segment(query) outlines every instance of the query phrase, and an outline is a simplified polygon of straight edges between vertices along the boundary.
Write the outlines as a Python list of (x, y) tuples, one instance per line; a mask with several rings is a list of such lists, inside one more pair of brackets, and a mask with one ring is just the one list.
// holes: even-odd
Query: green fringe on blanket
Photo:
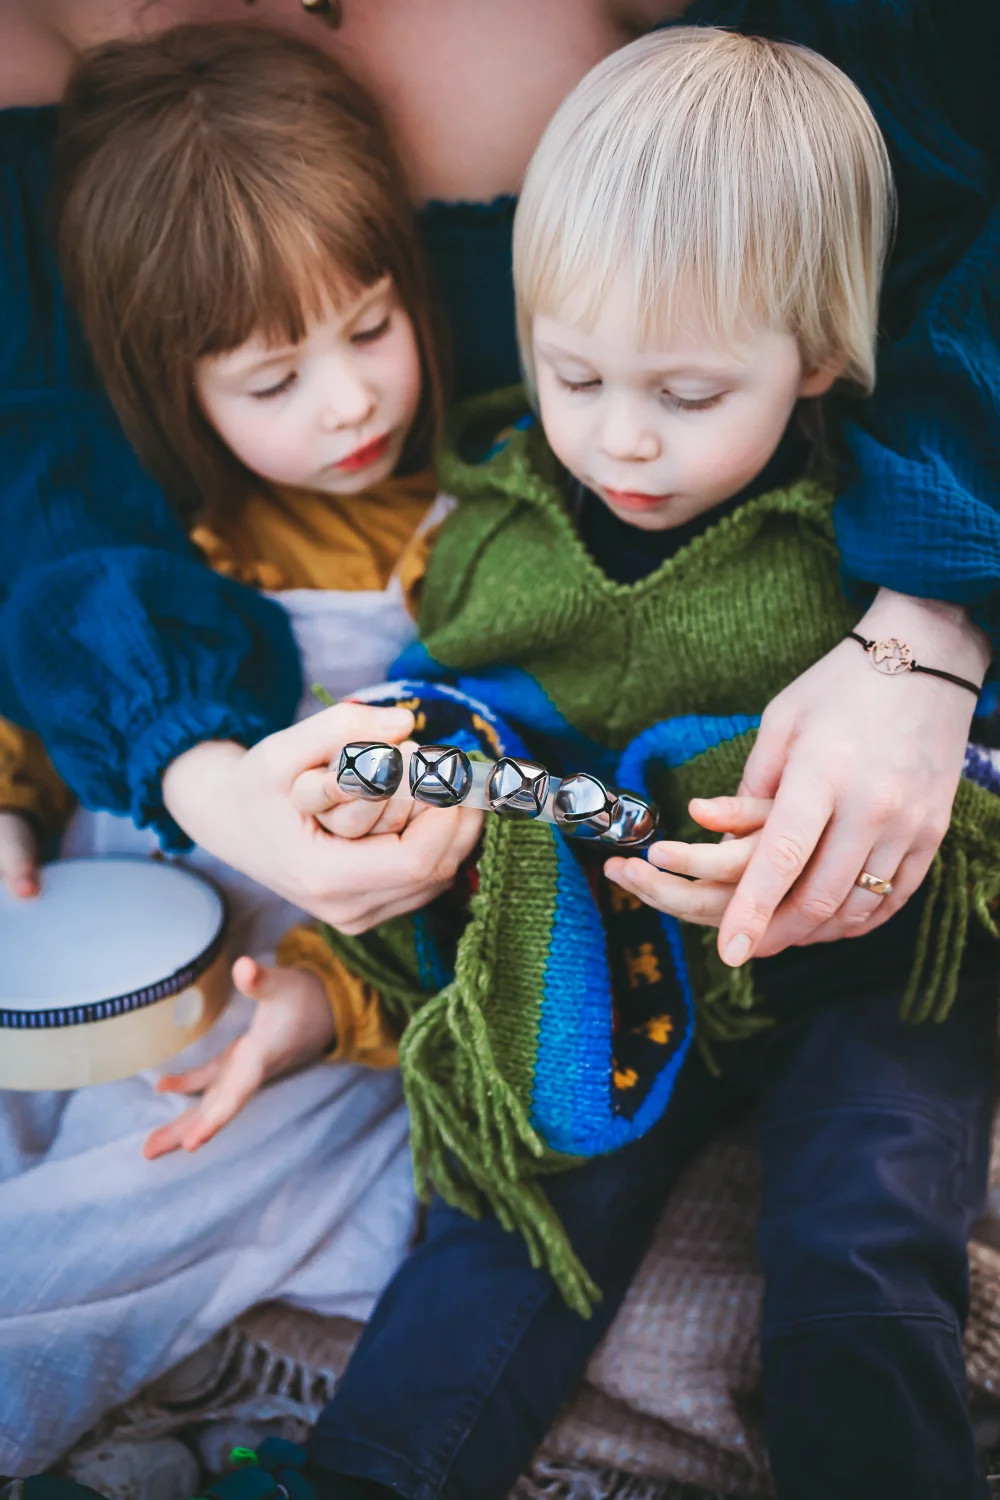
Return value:
[[(930, 868), (914, 956), (900, 1012), (901, 1018), (917, 1025), (929, 1019), (939, 1023), (946, 1019), (955, 1000), (972, 917), (993, 938), (1000, 935), (992, 907), (1000, 900), (1000, 799), (978, 785), (963, 779), (957, 791), (949, 831)], [(716, 928), (697, 929), (698, 947), (688, 941), (687, 950), (698, 999), (698, 1041), (708, 1066), (718, 1072), (710, 1043), (739, 1041), (772, 1024), (771, 1018), (756, 1010), (752, 963), (732, 970), (718, 956)], [(716, 757), (718, 764), (710, 769), (712, 790), (697, 795), (726, 795), (731, 789), (731, 782), (718, 791), (713, 788), (725, 776), (728, 754), (719, 755), (713, 750), (699, 760)], [(712, 838), (688, 819), (682, 837)]]
[[(421, 988), (413, 960), (417, 947), (415, 918), (388, 923), (358, 940), (325, 927), (326, 940), (352, 972), (378, 989), (392, 1010), (405, 1021), (398, 1058), (410, 1116), (412, 1157), (418, 1195), (426, 1202), (435, 1191), (449, 1204), (478, 1219), (485, 1200), (505, 1229), (523, 1234), (533, 1266), (548, 1268), (568, 1305), (587, 1318), (602, 1294), (574, 1252), (567, 1235), (538, 1178), (545, 1173), (576, 1165), (578, 1158), (549, 1151), (533, 1127), (514, 1085), (509, 1051), (506, 1070), (499, 1065), (493, 1039), (513, 1019), (500, 1008), (511, 992), (504, 982), (505, 944), (509, 953), (511, 929), (529, 932), (553, 854), (553, 833), (543, 825), (528, 826), (486, 819), (479, 867), (480, 889), (470, 902), (469, 919), (458, 946), (454, 979), (434, 995)], [(536, 945), (544, 969), (547, 941)], [(540, 972), (528, 982), (541, 993)], [(530, 916), (518, 909), (526, 902), (536, 909)], [(548, 935), (548, 914), (543, 912), (542, 933)]]

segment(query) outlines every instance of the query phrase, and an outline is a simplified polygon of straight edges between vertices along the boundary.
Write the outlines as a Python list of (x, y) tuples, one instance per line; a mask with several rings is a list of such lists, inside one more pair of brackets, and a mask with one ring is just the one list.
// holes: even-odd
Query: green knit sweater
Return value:
[(477, 447), (477, 431), (525, 412), (523, 395), (507, 392), (482, 399), (459, 411), (438, 470), (442, 487), (463, 502), (434, 541), (418, 625), (428, 655), (456, 672), (468, 673), (500, 663), (519, 666), (536, 680), (571, 726), (604, 745), (620, 747), (656, 720), (683, 714), (758, 714), (778, 691), (834, 646), (858, 618), (841, 589), (829, 489), (811, 480), (759, 497), (733, 512), (635, 585), (609, 581), (575, 532), (554, 458), (539, 424), (513, 431), (489, 462), (474, 464), (460, 455)]

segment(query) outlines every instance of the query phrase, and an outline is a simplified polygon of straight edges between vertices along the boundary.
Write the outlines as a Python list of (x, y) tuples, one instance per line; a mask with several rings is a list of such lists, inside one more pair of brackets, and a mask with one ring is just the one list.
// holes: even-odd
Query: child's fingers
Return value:
[(606, 876), (651, 907), (680, 919), (701, 925), (719, 926), (736, 886), (706, 881), (692, 881), (660, 871), (641, 859), (616, 857), (605, 863)]
[[(299, 774), (292, 784), (291, 795), (293, 804), (300, 813), (313, 816), (330, 832), (343, 837), (361, 837), (372, 828), (387, 808), (398, 802), (412, 805), (407, 789), (409, 758), (416, 744), (410, 739), (399, 744), (404, 760), (404, 771), (400, 791), (387, 802), (369, 803), (345, 793), (338, 785), (335, 772), (328, 767), (310, 769)], [(406, 823), (406, 816), (397, 810), (390, 822), (397, 826), (387, 826), (379, 831), (396, 832)]]
[(375, 831), (383, 815), (385, 804), (355, 799), (342, 803), (325, 812), (315, 815), (316, 821), (328, 833), (340, 838), (354, 840), (360, 839)]
[(223, 1053), (198, 1067), (179, 1074), (163, 1075), (156, 1085), (157, 1092), (191, 1095), (203, 1093), (215, 1080), (233, 1044)]
[(401, 884), (451, 882), (464, 861), (473, 851), (481, 834), (484, 814), (478, 810), (462, 807), (451, 809), (437, 809), (428, 806), (423, 816), (410, 822), (398, 839)]
[(411, 823), (429, 810), (429, 804), (418, 802), (409, 797), (399, 794), (382, 805), (380, 816), (371, 831), (375, 833), (387, 833), (400, 834)]
[(259, 1089), (265, 1080), (259, 1052), (244, 1036), (235, 1045), (226, 1066), (195, 1110), (181, 1140), (181, 1147), (190, 1153), (208, 1141), (236, 1116)]
[(144, 1154), (150, 1161), (179, 1148), (191, 1152), (201, 1147), (236, 1116), (264, 1081), (259, 1058), (254, 1048), (247, 1046), (245, 1037), (235, 1042), (216, 1062), (216, 1075), (199, 1102), (170, 1122), (151, 1133), (144, 1146)]
[(415, 742), (407, 741), (400, 745), (404, 760), (404, 772), (400, 788), (391, 799), (381, 804), (381, 812), (377, 822), (373, 827), (372, 832), (400, 834), (414, 819), (429, 811), (429, 804), (414, 800), (409, 791), (409, 764), (412, 753), (417, 747)]
[[(231, 977), (236, 988), (248, 998), (258, 1001), (282, 997), (288, 973), (287, 969), (262, 964), (248, 956), (241, 956), (234, 963), (231, 970)], [(238, 1043), (234, 1043), (227, 1053), (232, 1051)]]
[(742, 875), (759, 838), (759, 832), (744, 838), (737, 838), (717, 844), (693, 844), (671, 841), (662, 841), (652, 845), (648, 851), (648, 861), (659, 869), (690, 878), (736, 884)]
[(38, 895), (40, 888), (37, 852), (37, 842), (33, 828), (27, 819), (15, 812), (0, 812), (0, 880), (16, 898), (26, 899)]
[(689, 811), (694, 821), (708, 830), (739, 835), (754, 833), (763, 826), (773, 806), (773, 800), (746, 796), (731, 796), (711, 798), (693, 798), (689, 804)]
[(399, 708), (377, 708), (367, 704), (345, 701), (305, 718), (289, 728), (272, 734), (267, 741), (269, 763), (283, 776), (287, 773), (289, 786), (299, 778), (304, 766), (325, 767), (338, 760), (343, 747), (348, 743), (364, 741), (398, 743), (413, 733), (414, 719), (410, 711)]
[(410, 795), (408, 770), (410, 757), (417, 744), (412, 741), (405, 741), (398, 746), (403, 756), (403, 773), (400, 787), (390, 799), (378, 802), (369, 802), (356, 798), (347, 798), (337, 786), (336, 796), (331, 798), (332, 805), (326, 810), (315, 810), (314, 815), (323, 828), (337, 836), (356, 839), (371, 833), (400, 833), (421, 809), (421, 804), (416, 804)]
[(227, 1060), (227, 1073), (234, 1068), (237, 1077), (245, 1061), (244, 1052), (252, 1053), (260, 1083), (320, 1056), (334, 1040), (334, 1017), (324, 985), (317, 975), (306, 968), (295, 966), (267, 966), (245, 956), (234, 962), (231, 975), (240, 992), (259, 1003), (248, 1032), (233, 1045), (232, 1052), (240, 1055), (233, 1061)]
[(302, 814), (316, 816), (328, 812), (333, 806), (341, 804), (347, 800), (337, 785), (335, 775), (326, 767), (309, 769), (299, 774), (292, 783), (290, 795), (296, 810)]
[(192, 1118), (199, 1106), (196, 1105), (185, 1111), (173, 1120), (151, 1132), (147, 1138), (143, 1148), (143, 1155), (148, 1160), (154, 1160), (180, 1148), (185, 1134)]

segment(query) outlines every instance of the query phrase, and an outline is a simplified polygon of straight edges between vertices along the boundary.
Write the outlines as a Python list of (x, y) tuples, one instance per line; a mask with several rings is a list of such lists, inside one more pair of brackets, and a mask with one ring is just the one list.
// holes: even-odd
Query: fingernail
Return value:
[(737, 967), (744, 963), (749, 956), (751, 945), (751, 940), (749, 935), (745, 933), (739, 933), (732, 938), (726, 946), (722, 953), (723, 962), (732, 967)]

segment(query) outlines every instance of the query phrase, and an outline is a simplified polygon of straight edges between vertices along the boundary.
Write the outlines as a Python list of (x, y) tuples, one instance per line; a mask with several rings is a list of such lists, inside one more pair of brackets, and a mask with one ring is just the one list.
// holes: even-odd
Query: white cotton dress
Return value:
[[(365, 1318), (406, 1252), (415, 1218), (406, 1114), (397, 1073), (320, 1063), (266, 1087), (221, 1134), (191, 1156), (180, 1151), (150, 1163), (141, 1155), (145, 1137), (190, 1102), (153, 1091), (158, 1075), (215, 1055), (248, 1024), (253, 1005), (237, 994), (212, 1031), (167, 1067), (73, 1093), (0, 1093), (0, 1475), (24, 1477), (46, 1469), (105, 1413), (203, 1344), (245, 1309), (278, 1298), (323, 1313)], [(335, 698), (385, 678), (390, 663), (415, 633), (396, 578), (381, 592), (290, 590), (275, 596), (289, 614), (301, 653), (305, 683), (322, 682)], [(179, 862), (206, 873), (224, 890), (230, 910), (230, 951), (269, 960), (280, 936), (303, 912), (196, 849)], [(64, 854), (153, 853), (156, 839), (124, 818), (80, 811), (64, 839)], [(319, 706), (307, 693), (301, 713)]]

